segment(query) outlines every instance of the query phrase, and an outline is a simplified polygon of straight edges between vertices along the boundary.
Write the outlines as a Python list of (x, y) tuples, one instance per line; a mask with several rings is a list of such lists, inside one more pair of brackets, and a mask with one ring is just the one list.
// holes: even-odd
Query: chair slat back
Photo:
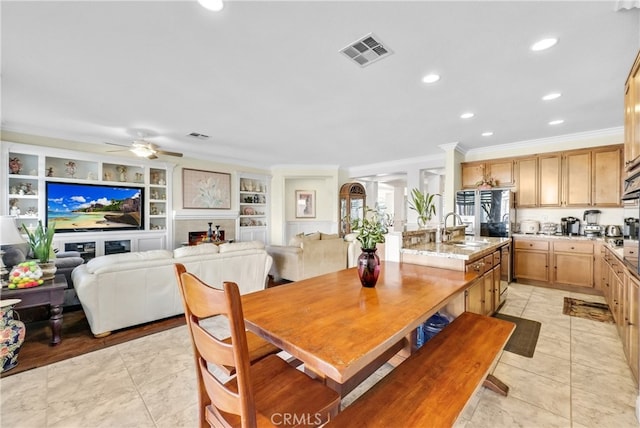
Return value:
[[(253, 392), (249, 378), (249, 354), (240, 295), (237, 283), (225, 282), (222, 290), (209, 286), (194, 275), (187, 272), (183, 265), (176, 263), (175, 270), (185, 309), (185, 315), (193, 346), (198, 377), (200, 398), (201, 426), (204, 420), (206, 407), (210, 404), (214, 407), (213, 412), (219, 419), (220, 426), (228, 425), (223, 413), (228, 413), (240, 416), (243, 426), (256, 426), (256, 413)], [(223, 315), (228, 319), (231, 335), (231, 344), (227, 344), (211, 334), (200, 325), (200, 320), (217, 315)], [(208, 363), (220, 366), (233, 366), (236, 370), (236, 388), (231, 389), (212, 374), (207, 368)]]

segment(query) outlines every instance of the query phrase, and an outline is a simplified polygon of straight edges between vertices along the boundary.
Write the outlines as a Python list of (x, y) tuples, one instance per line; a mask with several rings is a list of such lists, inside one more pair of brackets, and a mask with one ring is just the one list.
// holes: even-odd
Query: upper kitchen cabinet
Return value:
[(518, 208), (529, 207), (538, 207), (538, 157), (532, 157), (528, 158), (519, 159), (515, 161), (515, 181), (517, 186), (516, 199), (516, 204)]
[(485, 178), (492, 178), (497, 182), (499, 187), (509, 187), (514, 185), (514, 159), (496, 159), (488, 161), (463, 163), (461, 164), (462, 178), (462, 188), (473, 188), (477, 187), (477, 183)]
[(564, 198), (561, 205), (571, 207), (582, 207), (592, 205), (592, 153), (589, 149), (583, 151), (569, 152), (564, 155), (564, 163), (565, 167), (563, 189)]
[(640, 52), (639, 52), (631, 69), (625, 85), (625, 95), (624, 100), (625, 104), (624, 115), (624, 124), (625, 128), (624, 137), (625, 153), (624, 166), (628, 174), (640, 165)]
[[(484, 165), (487, 172), (492, 165), (492, 171), (503, 171), (505, 175), (498, 179), (498, 186), (503, 187), (514, 185), (516, 194), (516, 208), (545, 207), (620, 207), (622, 190), (622, 167), (623, 145), (612, 145), (586, 149), (574, 150), (562, 152), (553, 152), (523, 157), (462, 164), (463, 178), (466, 169), (467, 187), (475, 187), (475, 182), (471, 183), (471, 173), (479, 171), (479, 165)], [(511, 169), (506, 165), (514, 165)], [(492, 174), (493, 179), (498, 174)]]
[(538, 181), (539, 183), (538, 206), (543, 207), (556, 207), (562, 205), (562, 156), (558, 152), (539, 156), (538, 163)]
[(618, 207), (621, 205), (622, 187), (622, 146), (613, 146), (593, 150), (592, 158), (593, 174), (593, 182), (592, 205), (600, 207)]

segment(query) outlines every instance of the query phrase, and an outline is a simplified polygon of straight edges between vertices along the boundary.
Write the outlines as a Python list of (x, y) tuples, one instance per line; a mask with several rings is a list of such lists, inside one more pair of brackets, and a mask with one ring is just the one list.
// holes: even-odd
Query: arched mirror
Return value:
[(358, 218), (363, 219), (366, 202), (366, 192), (364, 187), (359, 183), (352, 182), (354, 183), (345, 183), (341, 188), (339, 198), (339, 220), (340, 224), (339, 231), (341, 237), (351, 232), (351, 220)]

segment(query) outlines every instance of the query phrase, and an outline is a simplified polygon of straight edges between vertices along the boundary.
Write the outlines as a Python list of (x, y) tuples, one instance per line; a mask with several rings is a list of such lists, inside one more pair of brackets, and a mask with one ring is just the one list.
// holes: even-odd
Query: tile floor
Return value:
[[(500, 312), (543, 322), (534, 358), (526, 358), (504, 351), (494, 373), (511, 387), (509, 397), (503, 397), (483, 388), (473, 398), (457, 422), (456, 427), (638, 427), (635, 412), (636, 388), (624, 357), (621, 342), (613, 325), (562, 315), (563, 296), (602, 301), (602, 298), (512, 283), (507, 302)], [(195, 380), (189, 340), (184, 326), (51, 365), (0, 379), (1, 410), (0, 426), (19, 428), (70, 427), (197, 427)], [(342, 401), (346, 406), (391, 369), (385, 365)]]

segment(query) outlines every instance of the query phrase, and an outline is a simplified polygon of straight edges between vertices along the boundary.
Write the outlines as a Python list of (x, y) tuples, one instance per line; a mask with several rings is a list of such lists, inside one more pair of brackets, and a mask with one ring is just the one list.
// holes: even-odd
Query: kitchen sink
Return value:
[(490, 242), (486, 241), (482, 241), (462, 240), (455, 240), (453, 241), (448, 241), (447, 244), (453, 245), (461, 247), (481, 247), (486, 245)]

